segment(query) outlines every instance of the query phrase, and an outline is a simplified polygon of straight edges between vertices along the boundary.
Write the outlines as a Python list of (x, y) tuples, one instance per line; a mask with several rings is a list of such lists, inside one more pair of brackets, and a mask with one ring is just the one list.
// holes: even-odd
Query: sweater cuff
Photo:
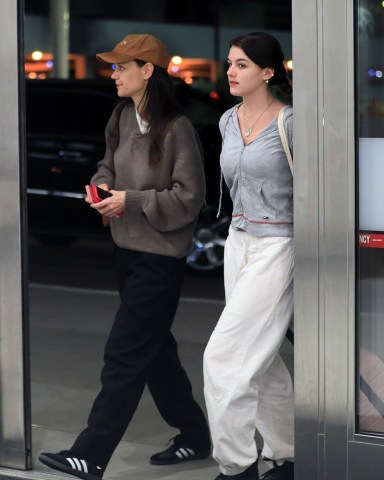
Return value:
[(113, 188), (113, 182), (111, 178), (97, 173), (90, 178), (90, 184), (98, 185), (103, 184), (107, 184), (110, 189)]
[(144, 208), (147, 204), (149, 200), (149, 192), (147, 191), (138, 191), (126, 190), (125, 193), (125, 205), (127, 209), (131, 209), (136, 207)]

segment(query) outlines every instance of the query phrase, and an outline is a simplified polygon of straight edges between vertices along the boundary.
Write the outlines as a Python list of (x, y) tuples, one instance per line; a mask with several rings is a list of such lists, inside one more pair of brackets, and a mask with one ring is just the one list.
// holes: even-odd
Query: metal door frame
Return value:
[(0, 129), (0, 254), (1, 262), (0, 279), (0, 466), (28, 470), (31, 466), (31, 434), (29, 352), (28, 332), (27, 261), (26, 187), (24, 134), (25, 130), (23, 113), (24, 75), (23, 21), (24, 7), (22, 0), (1, 0), (2, 12), (0, 16), (0, 55), (2, 67), (0, 71), (0, 99), (2, 118)]
[(357, 480), (364, 478), (375, 480), (381, 478), (384, 465), (383, 456), (383, 438), (357, 434), (355, 428), (356, 374), (355, 355), (355, 248), (356, 240), (355, 223), (355, 112), (354, 73), (355, 69), (354, 32), (354, 0), (293, 0), (294, 119), (295, 159), (295, 353), (296, 431), (295, 479), (302, 480), (321, 478)]

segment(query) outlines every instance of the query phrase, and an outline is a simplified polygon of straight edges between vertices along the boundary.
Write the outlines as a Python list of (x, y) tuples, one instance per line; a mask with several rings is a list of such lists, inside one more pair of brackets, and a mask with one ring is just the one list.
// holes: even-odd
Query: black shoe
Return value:
[(168, 465), (175, 464), (187, 461), (203, 459), (208, 457), (211, 453), (211, 449), (197, 449), (187, 445), (187, 443), (184, 443), (181, 436), (177, 436), (171, 439), (172, 444), (165, 450), (156, 454), (152, 455), (150, 458), (150, 463), (153, 465)]
[(98, 480), (102, 479), (104, 471), (101, 467), (96, 466), (85, 460), (77, 457), (73, 452), (67, 451), (62, 451), (56, 454), (50, 453), (41, 453), (38, 458), (42, 463), (56, 470), (87, 480)]
[(294, 463), (289, 461), (285, 461), (281, 466), (276, 466), (270, 470), (265, 473), (261, 478), (263, 480), (294, 480)]
[(257, 461), (249, 467), (243, 472), (239, 474), (233, 475), (226, 475), (222, 473), (214, 480), (259, 480), (258, 467), (258, 458)]

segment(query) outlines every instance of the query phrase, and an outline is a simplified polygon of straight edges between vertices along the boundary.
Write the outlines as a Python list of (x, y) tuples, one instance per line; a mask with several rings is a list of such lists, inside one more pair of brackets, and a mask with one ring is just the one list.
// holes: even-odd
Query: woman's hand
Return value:
[[(125, 203), (125, 191), (110, 190), (108, 191), (113, 195), (97, 203), (91, 203), (91, 207), (95, 209), (102, 215), (108, 217), (120, 217), (124, 211)], [(108, 190), (108, 187), (104, 188), (104, 183), (98, 187)]]

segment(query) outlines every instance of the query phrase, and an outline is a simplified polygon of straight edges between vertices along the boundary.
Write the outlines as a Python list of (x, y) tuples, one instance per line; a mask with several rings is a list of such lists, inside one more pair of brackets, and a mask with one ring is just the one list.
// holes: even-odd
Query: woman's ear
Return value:
[(264, 70), (264, 76), (263, 80), (268, 81), (274, 76), (274, 69), (270, 67), (266, 67)]
[(154, 70), (154, 66), (153, 64), (148, 62), (142, 67), (144, 74), (144, 79), (149, 79), (152, 75)]

